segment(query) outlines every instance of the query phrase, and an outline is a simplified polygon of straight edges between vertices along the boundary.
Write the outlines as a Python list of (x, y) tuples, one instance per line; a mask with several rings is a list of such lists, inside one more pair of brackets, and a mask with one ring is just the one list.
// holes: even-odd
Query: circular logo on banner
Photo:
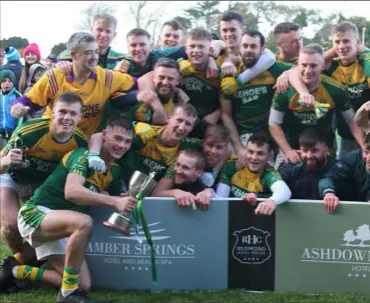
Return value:
[(233, 248), (232, 253), (233, 258), (244, 264), (261, 264), (270, 259), (271, 255), (271, 249), (268, 243), (267, 238), (272, 235), (268, 231), (264, 231), (260, 229), (253, 227), (249, 227), (249, 228), (236, 231), (233, 234), (236, 238)]

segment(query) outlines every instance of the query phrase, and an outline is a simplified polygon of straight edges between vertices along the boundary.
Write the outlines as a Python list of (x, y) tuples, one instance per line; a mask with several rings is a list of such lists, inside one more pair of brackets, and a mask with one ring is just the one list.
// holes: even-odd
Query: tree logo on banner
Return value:
[(236, 231), (233, 234), (236, 238), (232, 251), (232, 256), (241, 263), (246, 264), (261, 264), (271, 258), (271, 249), (268, 243), (268, 237), (272, 235), (267, 231), (260, 230), (254, 227), (249, 227), (249, 228)]
[(359, 226), (356, 231), (352, 230), (347, 230), (343, 235), (343, 239), (346, 243), (341, 245), (343, 246), (360, 247), (370, 247), (370, 226), (366, 224), (362, 224), (364, 225)]

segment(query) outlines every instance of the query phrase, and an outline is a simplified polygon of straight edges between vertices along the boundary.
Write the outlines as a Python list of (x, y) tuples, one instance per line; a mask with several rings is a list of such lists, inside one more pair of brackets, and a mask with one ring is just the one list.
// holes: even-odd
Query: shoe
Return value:
[(5, 258), (3, 263), (0, 267), (0, 289), (2, 289), (2, 291), (6, 291), (3, 289), (5, 289), (15, 280), (13, 276), (12, 270), (14, 266), (17, 266), (21, 264), (12, 256), (9, 256)]
[(57, 298), (57, 302), (60, 303), (104, 303), (106, 302), (102, 301), (91, 299), (87, 296), (87, 293), (81, 290), (77, 289), (76, 290), (72, 292), (72, 293), (65, 297), (62, 294), (62, 293), (60, 289)]

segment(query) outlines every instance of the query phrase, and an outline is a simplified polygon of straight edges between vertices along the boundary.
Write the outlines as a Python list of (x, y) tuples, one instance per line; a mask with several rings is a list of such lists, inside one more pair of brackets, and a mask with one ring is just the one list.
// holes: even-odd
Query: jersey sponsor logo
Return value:
[(301, 120), (301, 124), (306, 125), (317, 125), (317, 120), (316, 113), (314, 112), (293, 112), (294, 115)]
[(240, 198), (245, 197), (243, 196), (247, 193), (245, 192), (239, 188), (233, 185), (231, 187), (231, 191), (235, 197), (239, 197)]
[(233, 97), (237, 98), (242, 99), (242, 104), (245, 104), (253, 101), (258, 100), (261, 95), (266, 95), (268, 92), (268, 90), (266, 86), (260, 86), (262, 87), (248, 88), (242, 89), (238, 91), (233, 94)]
[(369, 90), (367, 83), (363, 82), (364, 83), (352, 84), (348, 86), (347, 87), (347, 92), (348, 96), (351, 100), (355, 100), (361, 98), (364, 91)]
[(194, 77), (184, 77), (182, 81), (182, 85), (184, 86), (185, 90), (190, 91), (195, 91), (202, 92), (205, 90), (212, 90), (212, 87), (208, 84), (205, 83), (199, 79)]
[(53, 163), (44, 161), (40, 159), (34, 158), (30, 158), (31, 163), (34, 165), (35, 165), (37, 171), (42, 172), (52, 172), (55, 168), (57, 165), (57, 163)]
[(156, 162), (148, 158), (145, 158), (143, 162), (144, 164), (152, 170), (159, 173), (164, 172), (162, 171), (166, 170), (166, 166)]
[(97, 187), (92, 184), (90, 184), (88, 188), (89, 190), (97, 193), (100, 193), (100, 191)]
[(83, 118), (85, 118), (96, 117), (99, 113), (100, 115), (101, 110), (100, 108), (100, 104), (91, 104), (89, 105), (84, 105), (83, 108)]

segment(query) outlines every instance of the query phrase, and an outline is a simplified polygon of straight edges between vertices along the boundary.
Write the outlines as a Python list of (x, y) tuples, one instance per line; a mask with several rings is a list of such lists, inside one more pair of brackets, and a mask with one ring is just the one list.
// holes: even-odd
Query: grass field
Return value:
[[(173, 293), (169, 291), (157, 293), (144, 292), (140, 291), (122, 291), (100, 290), (95, 290), (90, 293), (92, 297), (109, 302), (123, 302), (127, 303), (136, 302), (144, 303), (148, 302), (153, 303), (157, 302), (162, 303), (169, 302), (173, 303), (192, 302), (230, 302), (234, 303), (239, 302), (274, 302), (272, 303), (295, 302), (307, 303), (310, 302), (355, 302), (361, 303), (370, 302), (370, 296), (361, 296), (353, 294), (344, 295), (322, 294), (283, 293), (265, 292), (267, 293), (254, 293), (243, 290), (228, 290), (211, 292), (207, 291), (201, 291), (177, 292)], [(5, 295), (0, 295), (0, 303), (32, 303), (37, 302), (48, 303), (56, 302), (57, 291), (48, 287), (39, 285), (35, 285), (35, 287), (15, 294)], [(8, 249), (0, 242), (0, 259), (9, 254)]]

